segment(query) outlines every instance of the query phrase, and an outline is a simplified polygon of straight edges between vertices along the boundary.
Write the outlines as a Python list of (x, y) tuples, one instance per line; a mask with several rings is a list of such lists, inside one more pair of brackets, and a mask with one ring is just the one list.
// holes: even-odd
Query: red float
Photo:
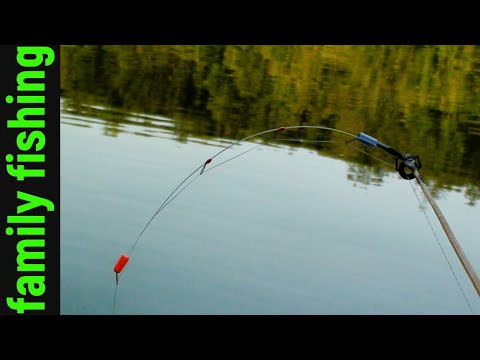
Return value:
[(129, 260), (129, 256), (127, 255), (121, 255), (119, 259), (113, 269), (116, 274), (117, 272), (117, 274), (121, 272)]

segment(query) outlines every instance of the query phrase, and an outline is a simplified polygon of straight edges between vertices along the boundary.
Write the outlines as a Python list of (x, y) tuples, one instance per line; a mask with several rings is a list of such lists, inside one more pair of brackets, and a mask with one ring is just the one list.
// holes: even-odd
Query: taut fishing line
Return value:
[[(295, 126), (281, 127), (267, 130), (250, 135), (240, 140), (234, 142), (219, 151), (200, 165), (181, 181), (167, 197), (142, 229), (127, 253), (121, 255), (114, 267), (116, 279), (115, 291), (113, 303), (113, 314), (115, 314), (115, 308), (118, 284), (124, 270), (132, 256), (134, 251), (138, 244), (142, 236), (157, 215), (177, 197), (181, 193), (197, 179), (200, 175), (213, 169), (251, 151), (261, 146), (276, 140), (277, 133), (283, 131), (290, 129), (298, 129), (305, 128), (326, 130), (350, 136), (354, 141), (357, 137), (353, 134), (340, 130), (328, 127), (320, 126), (313, 126), (306, 125), (302, 126)], [(268, 133), (273, 133), (273, 138), (264, 142), (265, 143), (258, 144), (250, 149), (226, 160), (208, 169), (205, 168), (209, 164), (217, 157), (224, 152), (239, 144)], [(181, 187), (186, 183), (186, 184), (182, 189)], [(191, 178), (190, 182), (186, 182)]]
[(413, 186), (410, 182), (408, 182), (410, 185), (413, 192), (428, 223), (432, 231), (437, 243), (439, 246), (449, 267), (452, 274), (470, 310), (472, 314), (474, 314), (473, 310), (463, 289), (454, 271), (452, 266), (442, 245), (441, 244), (439, 239), (427, 214)]
[[(117, 291), (120, 277), (127, 264), (131, 258), (135, 249), (144, 233), (156, 216), (201, 175), (215, 168), (258, 148), (274, 141), (288, 141), (304, 143), (341, 143), (357, 150), (389, 166), (393, 167), (393, 165), (349, 143), (355, 140), (371, 148), (377, 147), (395, 156), (395, 168), (404, 179), (410, 180), (414, 178), (422, 185), (417, 169), (421, 168), (420, 160), (418, 156), (404, 155), (364, 133), (361, 132), (357, 135), (333, 128), (321, 126), (300, 125), (296, 126), (281, 127), (267, 130), (250, 135), (240, 140), (234, 142), (219, 151), (200, 165), (181, 181), (167, 197), (142, 229), (127, 253), (121, 255), (114, 267), (116, 282), (113, 303), (113, 314), (115, 314)], [(312, 140), (277, 138), (277, 133), (291, 129), (303, 129), (305, 128), (326, 130), (346, 135), (354, 138), (344, 142), (328, 140)], [(206, 168), (214, 159), (224, 152), (239, 144), (268, 133), (274, 133), (272, 138), (254, 146), (251, 148), (208, 168)], [(454, 248), (470, 278), (480, 297), (480, 282), (461, 250)], [(447, 257), (443, 248), (440, 243), (431, 223), (425, 211), (424, 212), (426, 218), (443, 253), (453, 275), (461, 291), (464, 298), (472, 313), (473, 311)], [(441, 221), (444, 228), (450, 230), (446, 220), (439, 216), (439, 220)], [(453, 235), (446, 230), (448, 236), (453, 245), (460, 246), (452, 241)], [(411, 184), (410, 184), (417, 199), (420, 202), (416, 193)], [(421, 190), (427, 191), (423, 185)], [(434, 202), (433, 197), (430, 202)], [(406, 172), (407, 169), (412, 172)], [(436, 212), (440, 212), (439, 208)]]

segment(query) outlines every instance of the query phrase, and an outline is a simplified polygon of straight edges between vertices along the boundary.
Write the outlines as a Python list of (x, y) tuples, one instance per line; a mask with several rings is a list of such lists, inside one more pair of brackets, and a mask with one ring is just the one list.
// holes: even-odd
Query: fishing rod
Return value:
[[(370, 148), (380, 148), (395, 157), (395, 169), (403, 179), (408, 180), (416, 179), (433, 209), (445, 232), (454, 250), (476, 291), (480, 298), (480, 281), (472, 266), (468, 260), (449, 225), (418, 172), (422, 165), (418, 155), (403, 154), (393, 148), (362, 132), (360, 132), (356, 135), (337, 129), (321, 126), (300, 125), (275, 128), (256, 133), (234, 142), (224, 148), (202, 163), (182, 181), (176, 187), (168, 196), (142, 229), (136, 240), (131, 247), (127, 254), (122, 254), (119, 258), (113, 269), (116, 277), (116, 284), (114, 300), (114, 310), (115, 304), (116, 293), (122, 271), (124, 270), (143, 234), (156, 216), (201, 175), (223, 164), (249, 152), (265, 144), (260, 144), (207, 169), (207, 166), (217, 157), (224, 152), (237, 145), (246, 141), (266, 134), (273, 133), (273, 137), (265, 142), (271, 142), (275, 140), (279, 132), (286, 131), (292, 129), (304, 129), (306, 128), (326, 130), (346, 135), (353, 138), (343, 143), (347, 145), (355, 140), (364, 145)], [(363, 150), (353, 147), (361, 152), (365, 152)], [(291, 140), (289, 139), (277, 139), (280, 140)], [(338, 142), (336, 141), (324, 141), (327, 142)], [(375, 157), (368, 153), (366, 154)]]

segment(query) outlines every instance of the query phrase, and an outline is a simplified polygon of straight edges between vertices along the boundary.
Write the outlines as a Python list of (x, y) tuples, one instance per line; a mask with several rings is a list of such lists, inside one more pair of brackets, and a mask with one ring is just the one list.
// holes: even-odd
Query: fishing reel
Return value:
[[(409, 180), (415, 178), (414, 171), (420, 169), (422, 166), (420, 159), (418, 155), (414, 155), (404, 154), (403, 158), (395, 157), (395, 168), (404, 179)], [(407, 173), (406, 169), (411, 171)]]
[[(380, 142), (376, 139), (362, 132), (361, 131), (355, 139), (361, 143), (371, 148), (377, 147), (389, 153), (395, 157), (395, 168), (404, 179), (410, 180), (416, 177), (414, 171), (421, 168), (421, 164), (420, 159), (418, 155), (413, 156), (408, 154), (403, 155), (403, 154), (387, 145)], [(406, 169), (411, 171), (407, 173)]]

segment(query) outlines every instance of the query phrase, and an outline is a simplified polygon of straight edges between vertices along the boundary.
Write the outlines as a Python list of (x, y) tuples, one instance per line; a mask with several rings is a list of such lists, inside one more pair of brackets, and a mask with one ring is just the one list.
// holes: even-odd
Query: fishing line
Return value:
[(393, 164), (389, 163), (386, 161), (367, 152), (361, 149), (349, 144), (346, 144), (346, 145), (355, 149), (377, 160), (391, 167), (395, 168), (395, 166)]
[[(198, 168), (191, 174), (178, 186), (172, 192), (167, 198), (150, 220), (142, 231), (142, 233), (138, 236), (140, 237), (155, 216), (159, 214), (167, 206), (190, 185), (202, 174), (207, 172), (221, 165), (249, 152), (265, 144), (258, 144), (258, 145), (237, 155), (222, 162), (202, 172), (196, 176), (172, 197), (172, 196), (180, 187), (189, 178), (202, 167), (204, 167), (204, 164)], [(131, 250), (128, 254), (131, 256), (140, 238), (138, 238), (136, 243), (133, 244)]]
[(202, 164), (183, 180), (169, 195), (164, 201), (160, 207), (154, 214), (147, 223), (142, 230), (128, 252), (129, 255), (131, 255), (142, 235), (147, 228), (156, 216), (162, 209), (165, 204), (178, 189), (193, 175), (204, 165)]
[[(179, 195), (200, 176), (200, 174), (196, 174), (198, 175), (188, 182), (175, 196), (169, 198), (168, 202), (164, 202), (161, 207), (157, 210), (156, 214), (157, 214), (161, 211), (167, 206)], [(115, 306), (116, 302), (117, 292), (119, 281), (123, 274), (123, 272), (120, 272), (116, 274), (116, 281), (114, 297), (112, 313), (115, 314)], [(131, 258), (136, 247), (134, 246), (129, 253), (129, 258)], [(128, 261), (123, 268), (122, 271), (126, 269), (128, 265)], [(177, 187), (176, 191), (179, 188)], [(137, 241), (138, 243), (138, 238)]]
[(203, 172), (205, 173), (214, 169), (221, 165), (222, 165), (249, 152), (261, 146), (266, 145), (266, 143), (264, 144), (259, 144), (239, 154), (224, 161), (214, 166), (213, 166)]
[[(297, 139), (293, 139), (279, 138), (281, 139), (276, 139), (276, 141), (288, 141), (292, 142), (309, 143), (339, 143), (344, 144), (346, 143), (342, 141), (326, 140), (311, 140)], [(353, 140), (355, 140), (354, 138)]]
[[(203, 173), (200, 173), (195, 177), (180, 190), (178, 192), (175, 196), (172, 197), (159, 208), (156, 214), (164, 210), (165, 207), (167, 206), (181, 193), (192, 183)], [(258, 145), (237, 155), (222, 162), (210, 168), (202, 172), (206, 173), (223, 164), (249, 152), (265, 144), (258, 144)], [(175, 190), (178, 190), (178, 186), (177, 189)], [(133, 249), (132, 252), (133, 254)]]
[[(167, 199), (157, 211), (155, 214), (156, 215), (162, 211), (165, 208), (179, 195), (190, 185), (200, 176), (200, 174), (196, 174), (198, 175), (188, 182), (188, 183), (180, 190), (172, 198), (171, 194)], [(128, 253), (130, 257), (131, 258), (135, 249), (136, 249), (136, 244), (138, 243), (139, 239), (137, 239), (137, 243), (135, 243), (132, 247), (130, 252)], [(118, 274), (118, 279), (120, 279), (123, 273)], [(125, 270), (128, 265), (128, 263), (127, 263), (124, 268)], [(177, 188), (172, 194), (177, 190), (178, 190), (178, 186)]]
[(116, 282), (115, 289), (114, 297), (113, 302), (112, 314), (115, 315), (115, 311), (116, 301), (117, 296), (118, 282)]
[(408, 182), (413, 192), (428, 223), (441, 250), (453, 276), (467, 304), (470, 309), (471, 313), (474, 314), (473, 310), (463, 289), (456, 275), (450, 262), (442, 245), (441, 244), (439, 239), (427, 214), (413, 186), (409, 180)]
[[(272, 129), (267, 130), (250, 135), (227, 146), (210, 158), (206, 160), (203, 164), (198, 167), (179, 184), (169, 195), (164, 201), (157, 211), (153, 215), (144, 227), (138, 236), (136, 240), (132, 245), (128, 253), (131, 256), (141, 237), (153, 220), (159, 213), (164, 207), (164, 206), (181, 186), (192, 176), (199, 170), (201, 169), (200, 175), (204, 173), (207, 165), (214, 159), (227, 150), (234, 146), (253, 138), (269, 133), (283, 131), (288, 129), (303, 128), (308, 128), (329, 130), (351, 136), (356, 139), (356, 136), (350, 133), (344, 131), (322, 126), (306, 126), (295, 126), (283, 127)], [(244, 152), (234, 157), (223, 162), (224, 163), (244, 154)], [(254, 149), (254, 148), (246, 151), (246, 153)], [(256, 147), (263, 145), (264, 144), (260, 144)], [(217, 166), (221, 164), (215, 165)]]
[(289, 126), (266, 130), (246, 137), (233, 143), (219, 152), (209, 159), (212, 160), (225, 151), (236, 145), (240, 143), (261, 135), (269, 133), (282, 131), (290, 129), (303, 128), (308, 128), (328, 130), (340, 133), (351, 136), (354, 138), (357, 138), (357, 136), (347, 132), (340, 130), (332, 128), (322, 126), (306, 125), (301, 125), (297, 126)]
[[(261, 143), (243, 152), (209, 168), (209, 169), (204, 170), (203, 173), (206, 173), (228, 162), (260, 147), (269, 144), (270, 142), (283, 140), (290, 141), (304, 141), (301, 139), (278, 139), (272, 138), (274, 139), (269, 140), (264, 143)], [(202, 174), (199, 174), (193, 179), (173, 197), (167, 202), (159, 209), (159, 212), (163, 210), (169, 204), (182, 192), (195, 180)], [(314, 141), (317, 142), (323, 142), (342, 143), (343, 145), (343, 142), (337, 141)]]
[[(142, 236), (148, 227), (157, 215), (181, 193), (195, 180), (206, 171), (209, 171), (218, 166), (232, 160), (253, 150), (264, 144), (260, 144), (244, 152), (226, 160), (206, 170), (206, 166), (214, 159), (224, 152), (232, 147), (255, 137), (270, 133), (274, 133), (273, 138), (269, 141), (267, 143), (275, 140), (277, 133), (289, 129), (298, 129), (302, 128), (321, 129), (339, 133), (353, 137), (355, 139), (357, 136), (347, 132), (329, 127), (309, 125), (301, 125), (297, 126), (292, 126), (275, 128), (256, 133), (234, 142), (221, 150), (208, 159), (193, 171), (172, 191), (153, 215), (142, 229), (135, 241), (126, 254), (121, 255), (114, 268), (114, 270), (116, 277), (116, 285), (113, 308), (113, 313), (115, 313), (115, 306), (118, 284), (123, 270), (127, 265), (132, 255)], [(176, 194), (175, 194), (180, 187), (199, 170), (201, 172)]]
[[(346, 144), (360, 151), (364, 152), (364, 151), (353, 146), (347, 143), (358, 138), (354, 135), (344, 131), (322, 126), (293, 126), (276, 128), (267, 130), (250, 135), (240, 140), (234, 142), (217, 153), (195, 169), (171, 192), (142, 229), (137, 238), (128, 251), (127, 256), (123, 255), (124, 263), (118, 272), (116, 270), (116, 284), (113, 309), (115, 309), (115, 300), (119, 281), (122, 275), (122, 271), (128, 266), (128, 262), (137, 246), (143, 234), (156, 216), (190, 185), (202, 174), (211, 170), (260, 147), (276, 140), (279, 141), (293, 141), (311, 143), (341, 143)], [(328, 130), (351, 136), (353, 139), (346, 142), (326, 140), (322, 141), (318, 140), (313, 141), (300, 139), (276, 139), (277, 133), (288, 129), (294, 129), (297, 128), (307, 128)], [(205, 170), (206, 166), (215, 158), (224, 152), (239, 144), (248, 140), (269, 133), (274, 133), (273, 138), (263, 143), (257, 145), (210, 168)], [(200, 173), (195, 177), (180, 190), (179, 190), (182, 185), (196, 173), (200, 170), (201, 169)], [(368, 155), (373, 157), (374, 156), (365, 152)]]
[[(152, 220), (157, 215), (164, 209), (179, 195), (199, 177), (203, 172), (207, 172), (223, 164), (249, 152), (265, 144), (259, 144), (243, 152), (216, 165), (197, 175), (172, 197), (172, 196), (181, 186), (187, 180), (200, 169), (203, 165), (200, 166), (193, 172), (172, 191), (146, 225), (140, 234), (136, 241), (132, 246), (128, 254), (130, 258), (131, 258), (140, 238), (140, 237)], [(114, 298), (113, 305), (113, 314), (115, 314), (115, 309), (117, 293), (118, 285), (119, 281), (123, 274), (122, 272), (118, 274), (117, 273)], [(126, 269), (129, 263), (127, 263), (122, 270)]]
[(395, 168), (396, 167), (392, 164), (361, 149), (350, 144), (350, 142), (355, 140), (357, 139), (353, 139), (346, 142), (341, 141), (321, 140), (315, 140), (293, 139), (287, 139), (281, 138), (283, 139), (277, 139), (277, 141), (288, 141), (306, 143), (340, 143), (344, 145), (346, 145), (375, 159), (387, 165), (388, 166)]

